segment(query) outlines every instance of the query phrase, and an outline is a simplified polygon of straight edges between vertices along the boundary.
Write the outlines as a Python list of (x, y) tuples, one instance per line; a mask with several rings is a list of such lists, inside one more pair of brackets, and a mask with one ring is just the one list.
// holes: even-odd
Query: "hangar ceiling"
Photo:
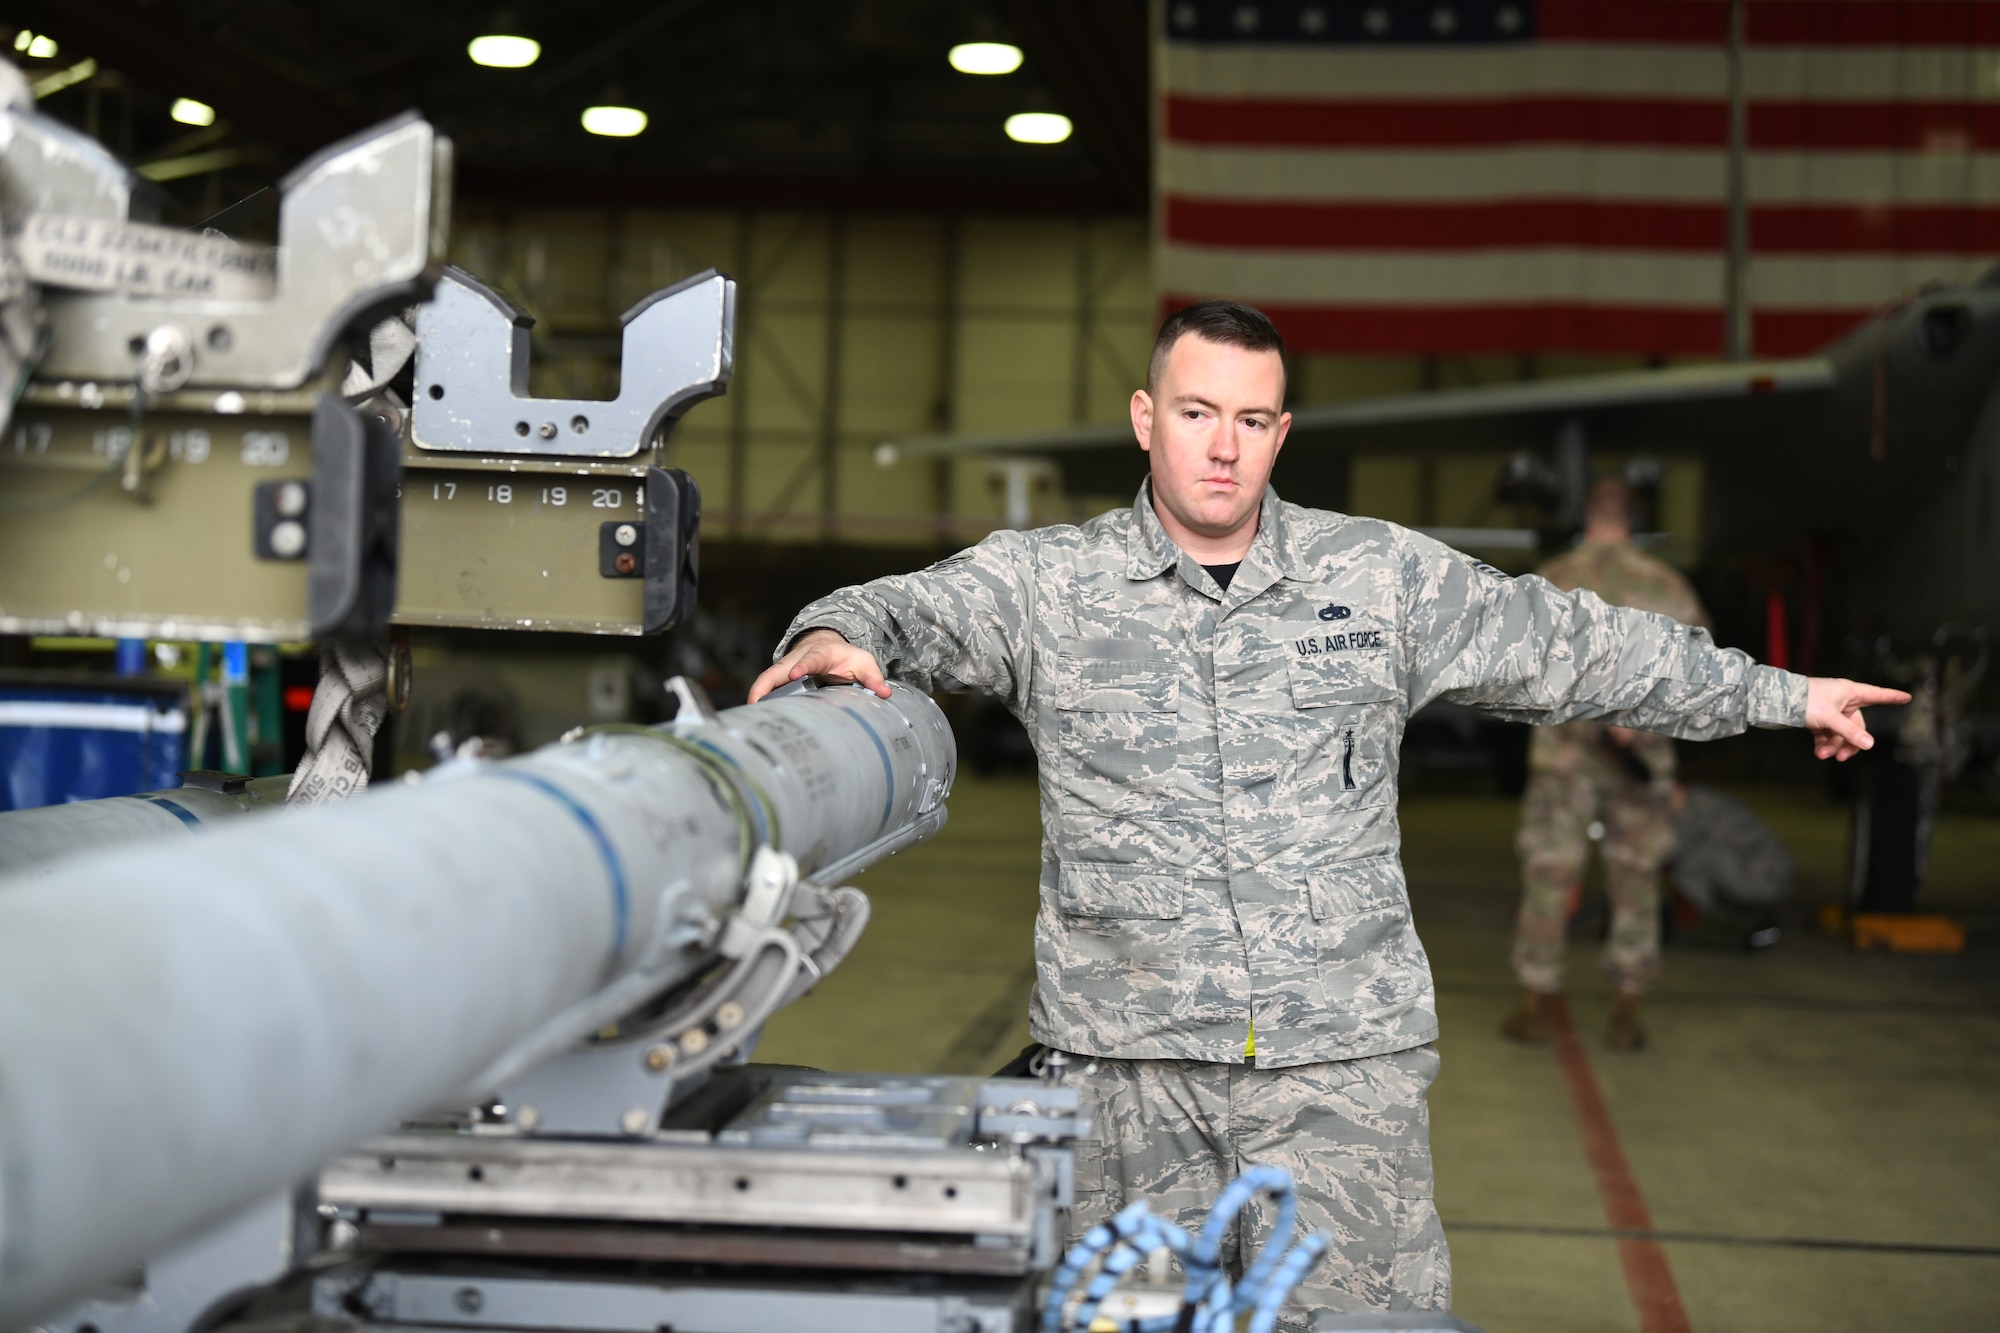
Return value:
[[(172, 221), (201, 221), (205, 206), (246, 196), (313, 148), (414, 105), (455, 138), (461, 197), (518, 206), (724, 206), (940, 212), (1144, 213), (1147, 197), (1145, 0), (731, 0), (610, 0), (588, 7), (537, 0), (511, 4), (345, 0), (340, 6), (284, 0), (15, 0), (8, 17), (58, 43), (54, 58), (21, 60), (32, 81), (95, 60), (97, 72), (43, 98), (43, 109), (90, 130), (163, 182)], [(1023, 67), (998, 78), (961, 75), (944, 58), (954, 43), (1008, 40), (1025, 48)], [(480, 68), (465, 53), (474, 35), (513, 32), (541, 42), (541, 59), (524, 70)], [(578, 123), (584, 106), (609, 101), (641, 108), (651, 119), (645, 133), (624, 141), (591, 136)], [(1075, 122), (1075, 136), (1056, 146), (1013, 143), (1001, 129), (1009, 113), (1059, 110)], [(166, 114), (175, 97), (192, 97), (217, 109), (217, 124), (192, 131)]]

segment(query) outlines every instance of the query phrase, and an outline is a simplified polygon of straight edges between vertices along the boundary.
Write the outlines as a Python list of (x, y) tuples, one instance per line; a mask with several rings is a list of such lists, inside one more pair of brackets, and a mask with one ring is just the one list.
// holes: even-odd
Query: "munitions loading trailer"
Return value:
[[(239, 792), (198, 794), (195, 818), (142, 798), (0, 816), (0, 906), (20, 958), (0, 996), (7, 1076), (42, 1088), (41, 1101), (0, 1129), (0, 1155), (42, 1190), (13, 1189), (0, 1209), (0, 1320), (65, 1333), (177, 1333), (283, 1308), (374, 1328), (1009, 1330), (1027, 1326), (1037, 1278), (1055, 1266), (1079, 1120), (1074, 1090), (1030, 1080), (824, 1074), (744, 1064), (764, 1020), (838, 963), (866, 923), (866, 899), (838, 879), (941, 828), (954, 762), (950, 734), (927, 699), (801, 688), (776, 705), (717, 714), (690, 683), (675, 682), (684, 710), (668, 728), (607, 730), (501, 765), (463, 757), (416, 785), (302, 813)], [(446, 268), (451, 145), (413, 114), (325, 150), (284, 180), (274, 251), (170, 231), (138, 217), (142, 185), (95, 142), (17, 103), (0, 167), (19, 391), (0, 448), (0, 633), (373, 642), (394, 625), (652, 634), (686, 619), (697, 591), (699, 493), (691, 477), (659, 465), (666, 432), (692, 403), (725, 391), (732, 369), (735, 284), (710, 271), (654, 294), (625, 315), (622, 391), (612, 402), (529, 397), (527, 317), (472, 275)], [(360, 864), (423, 863), (422, 830), (475, 828), (483, 817), (583, 849), (575, 875), (446, 851), (466, 886), (500, 895), (465, 931), (491, 930), (508, 884), (563, 913), (617, 911), (612, 946), (575, 989), (502, 1034), (459, 1016), (445, 1049), (480, 1052), (469, 1078), (421, 1068), (429, 1010), (354, 1038), (419, 1071), (376, 1122), (406, 1122), (387, 1138), (326, 1137), (307, 1172), (275, 1176), (287, 1089), (246, 1082), (197, 1022), (203, 1003), (287, 1009), (299, 996), (169, 994), (131, 1021), (146, 1050), (176, 1050), (186, 1089), (131, 1072), (131, 1103), (169, 1132), (149, 1148), (113, 1149), (92, 1112), (91, 1023), (37, 1041), (36, 954), (170, 959), (209, 896), (246, 904), (278, 855), (290, 859), (278, 913), (305, 901), (343, 857), (349, 897), (367, 901)], [(349, 980), (395, 993), (395, 942), (265, 923), (265, 938), (199, 941), (214, 956), (295, 946), (297, 969), (348, 952)], [(91, 941), (59, 916), (140, 873), (163, 914), (145, 939)], [(223, 1183), (164, 1148), (236, 1137)], [(340, 1049), (337, 1021), (294, 1012), (298, 1046), (322, 1054)], [(451, 876), (418, 873), (398, 891), (444, 915)], [(411, 403), (390, 385), (413, 354)], [(127, 1158), (123, 1193), (99, 1165)]]

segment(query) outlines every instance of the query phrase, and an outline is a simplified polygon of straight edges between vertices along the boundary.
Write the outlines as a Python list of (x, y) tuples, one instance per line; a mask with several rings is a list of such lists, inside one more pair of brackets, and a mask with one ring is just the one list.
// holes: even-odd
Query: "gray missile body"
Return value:
[(347, 803), (226, 822), (199, 837), (111, 848), (0, 882), (0, 1330), (28, 1322), (267, 1194), (310, 1176), (324, 1159), (427, 1108), (467, 1104), (495, 1089), (481, 1082), (604, 1025), (606, 997), (661, 991), (712, 966), (760, 847), (789, 853), (803, 874), (832, 881), (939, 829), (956, 762), (950, 731), (933, 703), (903, 686), (887, 701), (852, 686), (800, 693), (656, 729), (606, 730), (504, 762), (455, 761), (416, 783), (384, 786)]
[(212, 826), (252, 813), (282, 811), (290, 776), (232, 781), (214, 786), (196, 785), (198, 779), (214, 775), (190, 774), (188, 784), (179, 788), (0, 813), (0, 877), (52, 874), (58, 861), (81, 852), (161, 838), (179, 838), (211, 830)]

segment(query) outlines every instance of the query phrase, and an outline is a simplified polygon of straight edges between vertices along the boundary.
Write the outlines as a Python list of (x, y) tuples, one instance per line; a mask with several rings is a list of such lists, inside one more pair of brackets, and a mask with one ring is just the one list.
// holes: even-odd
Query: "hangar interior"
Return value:
[[(198, 854), (208, 807), (246, 850), (225, 868), (175, 852), (163, 884), (245, 893), (296, 872), (246, 831), (284, 804), (288, 775), (350, 729), (357, 819), (386, 793), (430, 810), (373, 869), (442, 886), (430, 910), (485, 940), (476, 902), (541, 872), (496, 830), (490, 862), (422, 842), (461, 815), (451, 780), (516, 761), (515, 786), (583, 781), (576, 754), (675, 795), (727, 787), (685, 728), (725, 726), (799, 607), (839, 587), (922, 567), (995, 532), (1077, 522), (1127, 504), (1147, 472), (1127, 422), (1162, 316), (1189, 300), (1226, 296), (1266, 305), (1292, 343), (1285, 406), (1296, 416), (1272, 483), (1289, 500), (1428, 532), (1519, 577), (1575, 545), (1592, 476), (1631, 482), (1642, 548), (1681, 572), (1706, 605), (1716, 641), (1767, 663), (1911, 689), (1909, 710), (1870, 710), (1884, 753), (1816, 765), (1792, 730), (1680, 745), (1681, 779), (1739, 802), (1786, 854), (1789, 891), (1756, 909), (1699, 903), (1668, 876), (1644, 1051), (1607, 1050), (1614, 986), (1597, 967), (1608, 899), (1595, 860), (1567, 929), (1568, 998), (1551, 1043), (1524, 1047), (1500, 1028), (1521, 996), (1509, 961), (1527, 728), (1438, 705), (1411, 718), (1398, 793), (1410, 913), (1435, 977), (1443, 1072), (1430, 1095), (1436, 1203), (1461, 1323), (1320, 1323), (1487, 1330), (1988, 1327), (2000, 1311), (2000, 696), (1984, 671), (2000, 626), (2000, 25), (1966, 0), (1421, 3), (1305, 0), (623, 1), (584, 14), (569, 5), (19, 0), (0, 31), (27, 86), (9, 115), (59, 127), (0, 145), (0, 207), (17, 245), (35, 216), (91, 212), (34, 171), (18, 144), (51, 143), (110, 172), (65, 133), (132, 169), (131, 225), (285, 254), (282, 217), (327, 146), (414, 110), (425, 168), (409, 271), (341, 311), (310, 373), (211, 371), (227, 340), (196, 338), (179, 379), (149, 386), (159, 352), (84, 327), (193, 298), (109, 281), (46, 287), (51, 334), (16, 346), (11, 449), (0, 447), (0, 869), (98, 893), (84, 854), (116, 855), (114, 824), (54, 826), (48, 855), (22, 816), (143, 793)], [(1035, 755), (1018, 720), (974, 695), (853, 712), (896, 782), (919, 794), (865, 838), (853, 766), (729, 788), (727, 838), (780, 808), (823, 835), (791, 868), (801, 920), (758, 944), (824, 981), (788, 990), (720, 932), (671, 977), (659, 959), (518, 953), (591, 979), (545, 1015), (493, 1001), (486, 1058), (419, 1089), (379, 1071), (378, 1131), (487, 1076), (450, 1169), (507, 1135), (559, 1143), (560, 1099), (532, 1080), (527, 1038), (576, 1087), (608, 1087), (580, 1053), (612, 1045), (637, 996), (690, 1091), (645, 1125), (662, 1143), (739, 1076), (710, 1046), (754, 1057), (753, 1068), (967, 1080), (968, 1106), (1027, 1045), (1044, 856)], [(397, 1194), (360, 1132), (332, 1135), (312, 1246), (410, 1259), (400, 1295), (314, 1276), (314, 1315), (346, 1326), (748, 1330), (1044, 1328), (1022, 1296), (1054, 1270), (1044, 1206), (998, 1237), (923, 1219), (901, 1225), (902, 1250), (844, 1250), (872, 1176), (750, 1258), (734, 1213), (697, 1243), (645, 1252), (627, 1218), (597, 1227), (598, 1251), (540, 1240), (412, 1240), (442, 1217), (485, 1216), (449, 1194)], [(636, 382), (627, 349), (661, 292), (721, 312), (682, 318), (716, 366), (624, 450), (532, 456), (485, 436), (444, 454), (425, 440), (423, 355), (456, 346), (414, 315), (410, 366), (356, 394), (388, 453), (355, 467), (356, 492), (402, 515), (402, 568), (357, 537), (344, 622), (307, 590), (313, 555), (283, 554), (284, 485), (337, 480), (309, 391), (335, 390), (379, 320), (429, 300), (448, 263), (500, 294), (516, 403), (560, 400), (577, 422)], [(79, 1204), (74, 1218), (0, 1176), (0, 1324), (53, 1333), (182, 1333), (272, 1322), (299, 1273), (253, 1265), (224, 1308), (173, 1305), (174, 1273), (156, 1258), (226, 1213), (155, 1146), (131, 1194), (62, 1174), (94, 1152), (77, 1127), (38, 1185)], [(0, 1043), (0, 1166), (53, 1144), (64, 1096), (140, 1099), (148, 1086), (66, 1065), (61, 1025), (0, 970), (0, 1035), (12, 1035), (21, 1077), (63, 1071), (47, 1104), (13, 1103)], [(1068, 1178), (1059, 1080), (953, 1144), (1037, 1187)], [(562, 1281), (722, 1292), (718, 1306), (497, 1307), (537, 1263)], [(214, 439), (263, 417), (311, 447), (222, 493), (191, 485)], [(160, 1121), (193, 1112), (174, 1098), (228, 1087), (208, 1046), (158, 1047)], [(188, 1200), (171, 1236), (100, 1224), (104, 1201)], [(152, 710), (137, 759), (62, 709)], [(620, 819), (581, 800), (572, 897)], [(1431, 52), (1451, 62), (1425, 118), (1408, 87), (1391, 86)], [(924, 733), (923, 772), (891, 770), (880, 736)], [(438, 967), (439, 985), (512, 991), (516, 975)], [(630, 738), (662, 727), (704, 788)], [(507, 66), (477, 59), (475, 38), (532, 38)], [(442, 1071), (476, 1024), (405, 1062)], [(1537, 211), (1560, 153), (1577, 151), (1562, 199)], [(712, 902), (780, 875), (749, 859)], [(327, 866), (365, 824), (319, 825)], [(384, 644), (377, 666), (337, 661), (330, 644)], [(303, 1162), (301, 1143), (243, 1149), (254, 1163)], [(780, 700), (802, 735), (830, 698)], [(358, 943), (350, 986), (398, 945)], [(1209, 199), (1261, 169), (1276, 174), (1237, 200)], [(621, 134), (589, 130), (592, 114), (637, 114)], [(795, 1303), (752, 1307), (765, 1274)], [(78, 970), (114, 997), (132, 973)]]

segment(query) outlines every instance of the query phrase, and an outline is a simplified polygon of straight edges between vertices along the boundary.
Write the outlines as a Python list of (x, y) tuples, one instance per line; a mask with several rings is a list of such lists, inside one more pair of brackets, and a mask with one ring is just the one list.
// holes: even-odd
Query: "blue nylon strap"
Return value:
[(555, 785), (538, 776), (522, 772), (499, 770), (487, 776), (515, 781), (531, 787), (552, 798), (568, 812), (586, 832), (594, 843), (606, 870), (613, 896), (614, 924), (612, 951), (614, 955), (622, 953), (626, 939), (629, 917), (629, 893), (622, 864), (610, 840), (598, 822), (584, 807)]
[(176, 817), (192, 831), (200, 831), (203, 827), (202, 822), (182, 806), (164, 797), (148, 796), (141, 798), (167, 811)]

